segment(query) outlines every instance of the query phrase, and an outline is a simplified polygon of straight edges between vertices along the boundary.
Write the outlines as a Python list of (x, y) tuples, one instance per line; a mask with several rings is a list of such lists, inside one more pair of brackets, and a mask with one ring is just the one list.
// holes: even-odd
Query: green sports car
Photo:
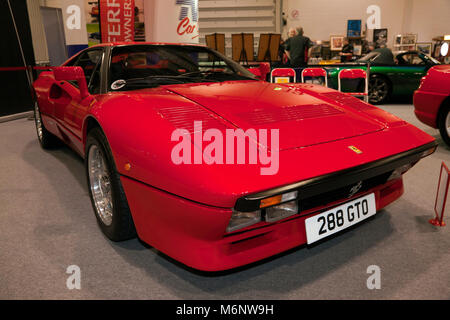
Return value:
[[(338, 87), (338, 72), (343, 69), (354, 68), (367, 69), (367, 63), (370, 63), (369, 98), (369, 102), (373, 104), (384, 104), (390, 97), (397, 96), (412, 96), (414, 91), (418, 89), (421, 78), (426, 75), (427, 71), (435, 65), (440, 64), (437, 60), (421, 52), (413, 51), (408, 51), (396, 55), (395, 59), (386, 60), (379, 52), (372, 52), (353, 63), (331, 67), (326, 67), (328, 75), (328, 86), (337, 89)], [(358, 88), (349, 89), (363, 92), (364, 84), (360, 83)]]

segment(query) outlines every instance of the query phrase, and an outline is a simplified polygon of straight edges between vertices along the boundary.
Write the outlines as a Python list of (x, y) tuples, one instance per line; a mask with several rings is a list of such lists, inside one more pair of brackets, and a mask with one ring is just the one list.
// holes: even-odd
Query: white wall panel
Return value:
[(232, 8), (248, 8), (252, 7), (256, 8), (267, 7), (273, 7), (275, 1), (271, 0), (199, 0), (199, 9), (209, 9)]
[[(450, 33), (450, 0), (336, 0), (332, 1), (326, 0), (283, 0), (283, 10), (288, 17), (287, 25), (283, 32), (283, 37), (290, 27), (302, 26), (307, 36), (314, 40), (328, 40), (331, 34), (346, 35), (347, 19), (361, 19), (364, 26), (369, 16), (366, 11), (370, 5), (378, 5), (381, 10), (381, 28), (388, 28), (388, 46), (392, 46), (395, 34), (405, 33), (418, 33), (418, 40), (422, 42), (430, 42), (436, 36)], [(299, 16), (297, 20), (292, 19), (290, 12), (295, 9), (299, 11)], [(369, 29), (368, 40), (372, 39), (373, 32)]]
[[(367, 13), (367, 8), (372, 5), (376, 5), (380, 7), (381, 11), (381, 28), (388, 28), (388, 45), (392, 45), (394, 35), (402, 32), (404, 14), (405, 0), (360, 0), (356, 1), (352, 0), (337, 0), (333, 1), (325, 0), (285, 0), (283, 3), (283, 9), (288, 17), (288, 22), (284, 34), (291, 27), (295, 27), (302, 26), (307, 36), (314, 40), (329, 40), (330, 35), (346, 35), (347, 27), (347, 20), (352, 19), (361, 19), (363, 29), (370, 14)], [(299, 15), (298, 20), (293, 20), (290, 14), (293, 9), (299, 10)], [(369, 29), (368, 40), (372, 40), (373, 31)]]
[(255, 54), (259, 41), (259, 35), (262, 33), (281, 33), (280, 17), (282, 0), (199, 0), (199, 17), (200, 43), (205, 43), (205, 35), (213, 33), (224, 33), (226, 37), (226, 47), (227, 55), (231, 56), (231, 35), (234, 33), (253, 33), (255, 37)]
[(31, 33), (34, 53), (36, 64), (44, 64), (49, 63), (49, 57), (47, 45), (45, 32), (42, 20), (40, 9), (40, 3), (35, 0), (27, 0), (27, 6), (29, 17)]
[(418, 42), (430, 42), (434, 37), (443, 35), (450, 34), (450, 0), (410, 0), (406, 3), (409, 5), (410, 16), (406, 20), (404, 24), (404, 32), (414, 33), (418, 34)]

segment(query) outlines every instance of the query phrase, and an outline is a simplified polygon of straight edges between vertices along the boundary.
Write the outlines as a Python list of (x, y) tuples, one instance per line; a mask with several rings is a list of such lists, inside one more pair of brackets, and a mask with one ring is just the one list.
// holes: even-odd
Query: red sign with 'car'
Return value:
[(130, 42), (134, 41), (134, 9), (135, 5), (134, 0), (100, 0), (99, 3), (100, 12), (101, 34), (102, 42)]

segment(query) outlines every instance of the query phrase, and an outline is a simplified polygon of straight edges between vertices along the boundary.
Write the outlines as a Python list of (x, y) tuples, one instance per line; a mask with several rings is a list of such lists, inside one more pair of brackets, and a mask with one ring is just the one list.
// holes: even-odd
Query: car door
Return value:
[[(100, 92), (100, 73), (104, 52), (105, 51), (101, 48), (87, 50), (82, 54), (72, 66), (77, 66), (83, 69), (86, 79), (86, 83), (88, 86), (89, 93), (94, 96)], [(80, 140), (82, 136), (82, 123), (85, 115), (93, 99), (74, 99), (66, 106), (64, 114), (64, 123)], [(77, 84), (70, 83), (75, 86)]]
[(85, 99), (79, 102), (68, 105), (65, 114), (65, 122), (81, 140), (82, 138), (82, 127), (84, 118), (96, 95), (100, 93), (101, 79), (101, 72), (104, 54), (104, 50), (101, 48), (87, 50), (78, 60), (73, 66), (80, 66), (84, 71), (89, 92), (91, 96), (90, 99)]
[(397, 56), (398, 65), (396, 75), (398, 81), (396, 82), (401, 84), (401, 90), (397, 94), (410, 94), (416, 90), (420, 83), (421, 78), (425, 75), (427, 67), (426, 62), (421, 58), (417, 52), (407, 52)]
[[(92, 98), (81, 99), (77, 83), (73, 81), (63, 82), (56, 82), (53, 88), (55, 94), (50, 94), (50, 98), (54, 105), (54, 116), (62, 126), (67, 139), (81, 141), (82, 137), (82, 118), (92, 102)], [(78, 57), (65, 66), (78, 66), (82, 68), (85, 74), (89, 92), (93, 95), (98, 94), (100, 90), (100, 71), (104, 53), (103, 48), (96, 48), (87, 50), (79, 55)], [(77, 141), (71, 141), (77, 144)]]

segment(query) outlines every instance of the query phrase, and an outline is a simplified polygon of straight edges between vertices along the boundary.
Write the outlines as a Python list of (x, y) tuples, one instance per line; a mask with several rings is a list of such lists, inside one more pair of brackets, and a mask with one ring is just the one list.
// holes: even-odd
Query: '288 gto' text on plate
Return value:
[(349, 227), (376, 214), (376, 207), (375, 196), (373, 193), (357, 199), (356, 199), (312, 217), (305, 220), (305, 225), (307, 237), (307, 243), (310, 244), (336, 233)]

